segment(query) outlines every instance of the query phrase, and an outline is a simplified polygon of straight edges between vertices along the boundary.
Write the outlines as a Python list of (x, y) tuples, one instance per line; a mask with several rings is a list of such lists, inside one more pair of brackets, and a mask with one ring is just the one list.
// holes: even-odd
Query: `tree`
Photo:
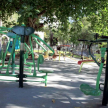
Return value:
[(95, 32), (99, 33), (101, 35), (108, 35), (108, 17), (107, 19), (108, 15), (108, 11), (107, 8), (103, 8), (105, 9), (99, 10), (96, 14), (92, 14), (92, 15), (88, 17), (88, 21), (92, 24), (91, 25), (90, 29), (94, 31)]
[[(10, 16), (16, 12), (19, 14), (19, 20), (18, 18), (19, 23), (20, 23), (24, 22), (27, 26), (31, 26), (36, 29), (39, 27), (37, 26), (43, 26), (34, 23), (39, 21), (37, 20), (44, 14), (48, 22), (52, 22), (56, 21), (56, 19), (60, 20), (61, 22), (65, 22), (68, 18), (69, 16), (74, 17), (75, 17), (77, 21), (77, 19), (84, 16), (84, 15), (88, 15), (97, 11), (98, 10), (102, 9), (107, 6), (107, 0), (101, 1), (103, 0), (97, 0), (99, 1), (93, 0), (88, 0), (90, 1), (82, 0), (74, 0), (76, 1), (68, 0), (50, 0), (9, 0), (5, 1), (3, 1), (1, 2), (0, 13), (0, 17), (1, 15), (2, 19), (5, 19)], [(56, 16), (55, 18), (52, 16)]]
[[(81, 18), (85, 16), (87, 16), (93, 13), (95, 13), (99, 10), (103, 9), (108, 6), (106, 5), (108, 4), (107, 0), (4, 0), (1, 2), (0, 11), (0, 18), (4, 21), (6, 21), (8, 17), (15, 13), (18, 13), (19, 17), (18, 18), (18, 23), (20, 24), (24, 23), (27, 26), (33, 27), (36, 30), (40, 29), (45, 24), (41, 23), (40, 24), (40, 19), (45, 19), (44, 23), (50, 23), (58, 21), (60, 21), (62, 25), (67, 25), (66, 24), (69, 16), (70, 18), (70, 15), (73, 19), (73, 16), (76, 21), (78, 21), (80, 17)], [(63, 26), (65, 27), (67, 26)]]

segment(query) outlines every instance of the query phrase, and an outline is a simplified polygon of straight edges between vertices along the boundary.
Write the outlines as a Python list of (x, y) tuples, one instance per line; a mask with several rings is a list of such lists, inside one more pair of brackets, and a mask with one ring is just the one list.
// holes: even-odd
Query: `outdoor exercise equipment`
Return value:
[[(42, 76), (38, 76), (36, 72), (36, 67), (35, 63), (34, 56), (33, 48), (31, 38), (39, 39), (42, 42), (53, 52), (52, 55), (54, 54), (54, 50), (49, 46), (40, 38), (37, 36), (32, 33), (34, 33), (34, 29), (30, 27), (20, 26), (15, 26), (11, 28), (1, 27), (0, 28), (0, 34), (4, 34), (8, 36), (9, 38), (13, 39), (12, 46), (11, 44), (12, 49), (8, 51), (10, 51), (11, 52), (8, 63), (7, 67), (6, 72), (5, 74), (1, 73), (0, 76), (9, 76), (19, 78), (19, 80), (4, 80), (7, 81), (14, 81), (19, 82), (19, 87), (23, 88), (21, 87), (23, 87), (23, 82), (28, 82), (26, 81), (35, 82), (40, 82), (45, 83), (46, 86), (47, 84), (47, 74)], [(27, 56), (27, 51), (25, 54), (24, 51), (25, 45), (27, 49), (27, 46), (25, 42), (24, 44), (24, 40), (25, 36), (29, 36), (30, 47), (30, 51), (32, 55), (32, 61), (33, 59), (32, 63), (28, 62), (26, 62), (26, 65), (31, 65), (35, 68), (34, 69), (33, 75), (24, 74), (24, 55), (27, 59), (28, 54)], [(14, 70), (15, 70), (16, 65), (15, 64), (15, 47), (17, 40), (19, 41), (20, 39), (20, 61), (19, 70), (19, 74), (15, 74)], [(29, 77), (33, 77), (42, 78), (46, 80), (44, 81), (39, 81), (25, 80), (22, 78), (26, 78)], [(6, 50), (6, 52), (4, 54), (2, 62), (3, 61), (4, 63), (4, 59), (5, 59), (9, 46), (10, 42), (9, 40)], [(9, 67), (12, 66), (12, 72), (10, 75), (9, 71)], [(4, 64), (3, 62), (2, 65), (0, 68), (1, 71), (4, 66)], [(3, 32), (7, 30), (7, 33)], [(12, 63), (10, 63), (11, 61), (12, 58)], [(49, 72), (45, 72), (43, 73), (47, 73)]]
[[(20, 41), (21, 40), (17, 39), (15, 45), (15, 50), (20, 49)], [(9, 47), (8, 48), (8, 52), (11, 52), (12, 50), (13, 41), (10, 41)]]
[(84, 63), (87, 63), (94, 62), (94, 60), (82, 60), (78, 61), (78, 64), (81, 65), (79, 71), (80, 72)]
[[(2, 39), (5, 37), (7, 38), (8, 36), (4, 36), (6, 35), (0, 37), (0, 63), (2, 61), (3, 55), (3, 50), (2, 45), (3, 47), (2, 43), (3, 45)], [(9, 42), (9, 37), (8, 40)]]
[(37, 63), (38, 71), (41, 73), (46, 73), (45, 77), (44, 75), (45, 81), (45, 86), (47, 86), (47, 77), (48, 73), (52, 73), (53, 71), (46, 70), (44, 69), (45, 70), (40, 70), (40, 68), (39, 64), (43, 64), (44, 60), (43, 55), (39, 55)]
[[(92, 58), (97, 64), (100, 68), (99, 69), (96, 82), (96, 88), (94, 88), (90, 86), (87, 84), (81, 84), (80, 87), (81, 91), (85, 94), (87, 95), (98, 96), (101, 94), (101, 89), (98, 87), (100, 87), (99, 84), (100, 86), (99, 82), (103, 67), (104, 63), (105, 59), (104, 61), (105, 52), (107, 52), (106, 65), (105, 70), (106, 68), (105, 75), (105, 81), (103, 85), (104, 85), (103, 96), (102, 105), (106, 106), (108, 102), (108, 37), (106, 36), (101, 36), (101, 39), (97, 39), (96, 37), (96, 40), (89, 40), (91, 41), (87, 40), (78, 40), (81, 41), (85, 41), (90, 43), (89, 48), (89, 52)], [(97, 61), (91, 53), (91, 50), (90, 49), (93, 43), (101, 43), (102, 42), (107, 42), (107, 48), (102, 47), (101, 50), (101, 63), (98, 63)]]
[[(4, 35), (0, 37), (0, 40), (1, 40), (1, 50), (0, 50), (0, 53), (1, 53), (0, 58), (1, 58), (1, 65), (0, 65), (0, 70), (3, 70), (3, 67), (7, 66), (5, 64), (6, 55), (7, 55), (8, 49), (9, 47), (10, 40), (8, 36)], [(3, 46), (5, 45), (2, 45), (2, 38), (6, 37), (8, 40), (7, 46), (6, 49)], [(1, 33), (1, 31), (0, 31), (1, 34), (3, 34), (3, 32)], [(0, 29), (1, 30), (1, 29)], [(5, 33), (4, 33), (5, 34)], [(3, 47), (3, 48), (2, 47)]]

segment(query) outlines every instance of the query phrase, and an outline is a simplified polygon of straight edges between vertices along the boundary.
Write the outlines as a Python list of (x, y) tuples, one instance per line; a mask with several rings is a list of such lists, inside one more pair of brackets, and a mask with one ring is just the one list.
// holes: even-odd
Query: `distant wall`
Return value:
[[(44, 40), (44, 32), (40, 32), (42, 31), (38, 32), (34, 32), (34, 34), (38, 34), (41, 39)], [(38, 48), (38, 44), (36, 44), (36, 48)], [(44, 43), (40, 42), (41, 45), (44, 45), (42, 44)]]

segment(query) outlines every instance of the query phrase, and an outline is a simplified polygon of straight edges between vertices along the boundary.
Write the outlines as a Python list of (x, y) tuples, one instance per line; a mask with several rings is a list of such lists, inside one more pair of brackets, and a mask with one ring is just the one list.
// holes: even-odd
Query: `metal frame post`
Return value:
[(23, 88), (23, 78), (24, 74), (23, 76), (24, 63), (24, 37), (26, 36), (21, 36), (21, 40), (20, 51), (20, 64), (19, 77), (19, 87), (22, 88)]
[(103, 106), (107, 106), (108, 100), (108, 46), (106, 50), (107, 54), (106, 61), (106, 65), (105, 78), (105, 82), (104, 85), (105, 83), (104, 87), (103, 96), (102, 104)]
[[(15, 66), (15, 47), (14, 50), (12, 54), (12, 74), (15, 74), (14, 68)], [(15, 44), (16, 44), (15, 41), (15, 39), (13, 39), (13, 41), (12, 45)]]

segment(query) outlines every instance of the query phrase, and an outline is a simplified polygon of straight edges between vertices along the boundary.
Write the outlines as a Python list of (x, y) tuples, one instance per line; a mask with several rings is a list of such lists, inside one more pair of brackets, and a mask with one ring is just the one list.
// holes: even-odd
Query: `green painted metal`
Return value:
[(52, 52), (51, 56), (54, 55), (54, 50), (44, 41), (39, 37), (37, 35), (33, 34), (29, 35), (38, 39), (46, 45), (53, 53)]
[(104, 59), (103, 61), (105, 55), (106, 49), (107, 48), (101, 48), (101, 62), (99, 70), (97, 77), (96, 85), (96, 89), (99, 89), (99, 84), (100, 78), (102, 71), (104, 63)]
[(39, 64), (43, 64), (44, 62), (44, 60), (43, 55), (40, 54), (38, 58), (37, 64), (38, 70), (39, 72), (44, 73), (52, 73), (54, 71), (44, 70), (40, 70), (39, 67), (40, 67)]
[(25, 48), (27, 52), (27, 53), (31, 53), (31, 50), (27, 44), (25, 42)]
[(38, 82), (45, 83), (45, 81), (38, 81), (28, 80), (24, 80), (24, 82)]
[(0, 53), (0, 63), (3, 57), (3, 50), (1, 48)]
[(6, 80), (0, 79), (0, 81), (9, 81), (14, 82), (18, 82), (18, 80)]
[(0, 74), (0, 76), (8, 76), (13, 77), (17, 77), (17, 74)]
[[(101, 38), (103, 39), (99, 39), (95, 41), (81, 40), (83, 41), (87, 41), (91, 43), (89, 49), (90, 52), (90, 48), (93, 42), (94, 43), (107, 42), (107, 48), (101, 48), (101, 53), (102, 51), (101, 56), (101, 64), (98, 64), (96, 60), (96, 62), (98, 65), (99, 66), (100, 66), (99, 72), (97, 78), (96, 89), (95, 89), (96, 91), (99, 87), (99, 82), (98, 82), (100, 78), (101, 72), (103, 67), (104, 59), (104, 54), (106, 50), (107, 54), (106, 61), (105, 76), (105, 81), (103, 85), (104, 85), (103, 95), (102, 104), (103, 106), (107, 106), (108, 100), (108, 36), (103, 36), (102, 34)], [(84, 86), (83, 84), (81, 88), (85, 87)], [(88, 86), (89, 90), (90, 90), (90, 89)], [(92, 58), (95, 60), (93, 57)], [(85, 93), (85, 88), (84, 91)], [(86, 84), (85, 86), (87, 86)]]
[(34, 33), (35, 30), (31, 27), (19, 26), (14, 26), (13, 28), (12, 26), (12, 31), (18, 35), (23, 36), (27, 36), (33, 33)]
[(12, 30), (12, 28), (2, 27), (0, 27), (0, 31), (7, 31)]
[(10, 32), (9, 31), (6, 35), (11, 38), (15, 39), (16, 37), (20, 37), (14, 33)]
[(10, 39), (9, 39), (5, 53), (3, 53), (2, 64), (0, 67), (0, 71), (4, 66), (4, 64), (6, 56), (10, 42)]
[(89, 53), (92, 58), (99, 67), (100, 67), (100, 65), (97, 61), (95, 57), (91, 54), (91, 47), (93, 43), (91, 43), (89, 47)]
[(40, 73), (46, 73), (45, 77), (44, 75), (45, 82), (45, 86), (47, 86), (47, 77), (48, 73), (52, 73), (54, 71), (44, 70), (40, 70), (39, 67), (40, 67), (39, 64), (43, 64), (44, 60), (43, 55), (40, 54), (38, 58), (37, 64), (38, 70)]
[[(12, 68), (12, 74), (15, 74), (15, 69), (14, 71), (15, 67), (14, 69), (15, 65), (15, 48), (13, 49), (12, 58), (12, 66), (11, 64)], [(13, 45), (15, 43), (15, 39), (13, 39)]]
[(43, 78), (44, 80), (45, 76), (46, 75), (40, 76), (39, 76), (27, 75), (27, 77), (39, 78)]
[(34, 39), (38, 45), (40, 45), (43, 50), (46, 51), (48, 51), (37, 41), (38, 40), (34, 38)]
[(48, 73), (46, 73), (45, 80), (45, 86), (47, 86), (47, 77)]
[[(102, 93), (101, 92), (99, 89), (99, 84), (100, 78), (102, 71), (104, 63), (104, 60), (103, 61), (102, 59), (99, 70), (97, 77), (96, 84), (96, 88), (94, 88), (90, 87), (88, 84), (81, 84), (80, 88), (83, 93), (87, 95), (98, 96)], [(101, 48), (101, 58), (104, 59), (105, 53), (106, 52), (106, 48)]]
[(15, 45), (17, 38), (18, 37), (16, 37), (12, 47), (12, 51), (10, 56), (7, 68), (6, 74), (9, 75), (9, 71), (10, 61), (12, 57), (13, 52), (14, 54)]
[(101, 92), (98, 88), (98, 90), (92, 87), (87, 84), (81, 84), (80, 86), (80, 90), (86, 95), (98, 96), (102, 93)]
[(34, 71), (33, 76), (36, 76), (36, 69), (35, 65), (36, 67), (35, 63), (34, 56), (33, 48), (31, 40), (31, 36), (30, 35), (29, 40), (31, 48), (32, 59), (33, 61)]
[(7, 33), (0, 31), (0, 34), (7, 34)]
[[(41, 73), (45, 73), (45, 75), (39, 76), (37, 75), (36, 71), (36, 67), (34, 57), (33, 47), (32, 45), (31, 38), (34, 37), (34, 39), (38, 45), (40, 45), (43, 49), (45, 51), (47, 50), (36, 40), (38, 39), (44, 43), (53, 53), (52, 55), (54, 54), (54, 50), (43, 41), (42, 39), (35, 35), (34, 34), (29, 36), (30, 48), (29, 47), (25, 42), (24, 44), (24, 39), (25, 35), (33, 33), (35, 31), (30, 27), (24, 27), (16, 26), (11, 29), (12, 28), (6, 28), (4, 27), (0, 28), (0, 32), (1, 34), (5, 34), (9, 36), (7, 37), (13, 38), (13, 42), (12, 49), (9, 59), (8, 63), (6, 66), (4, 63), (6, 57), (6, 53), (7, 54), (10, 42), (10, 38), (5, 52), (3, 55), (3, 57), (1, 61), (2, 63), (2, 65), (0, 65), (0, 70), (6, 70), (6, 73), (4, 74), (0, 74), (0, 76), (7, 76), (19, 78), (19, 80), (1, 80), (4, 81), (12, 81), (19, 82), (19, 87), (23, 88), (23, 82), (27, 81), (34, 82), (40, 82), (45, 83), (45, 86), (47, 86), (47, 75), (48, 73), (52, 73), (52, 71), (40, 70)], [(20, 65), (15, 65), (15, 44), (18, 39), (20, 40), (21, 39), (20, 56)], [(36, 81), (28, 80), (24, 80), (22, 79), (27, 77), (40, 78), (41, 78), (45, 80), (46, 81)], [(32, 53), (32, 58), (33, 62), (29, 63), (31, 62), (26, 62), (27, 57), (28, 59), (28, 55), (27, 53), (29, 53), (29, 51), (31, 55)], [(30, 73), (31, 74), (32, 68), (33, 65), (34, 69), (33, 75), (28, 75), (23, 74), (23, 71), (26, 71)], [(15, 74), (15, 70), (18, 70), (19, 67), (19, 74)], [(11, 30), (15, 33), (9, 32), (8, 32), (8, 30)], [(12, 73), (9, 73), (9, 70), (12, 69)], [(24, 54), (24, 48), (26, 49), (26, 53)], [(6, 31), (6, 33), (4, 32), (2, 31)], [(11, 64), (11, 60), (12, 58), (12, 62)], [(27, 66), (26, 65), (29, 65), (29, 67)], [(19, 37), (18, 35), (19, 33)], [(24, 64), (25, 63), (25, 66)]]

